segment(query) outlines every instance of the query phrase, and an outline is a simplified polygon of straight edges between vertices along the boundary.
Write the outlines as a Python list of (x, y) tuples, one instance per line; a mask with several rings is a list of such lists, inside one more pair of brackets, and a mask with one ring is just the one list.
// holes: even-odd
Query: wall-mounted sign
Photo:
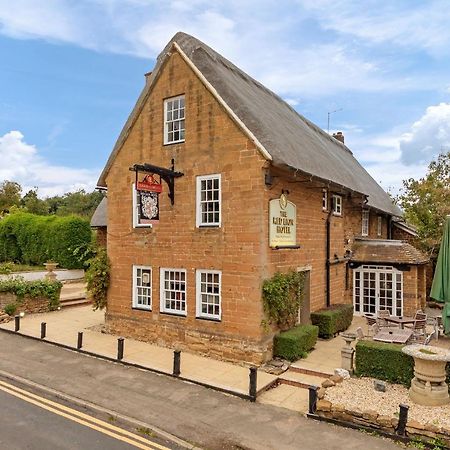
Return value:
[(152, 174), (147, 174), (142, 181), (137, 181), (137, 189), (136, 189), (138, 197), (139, 213), (139, 224), (150, 224), (159, 221), (159, 195), (162, 191), (162, 184), (156, 180)]
[(279, 199), (274, 199), (269, 201), (269, 246), (278, 248), (287, 247), (293, 247), (297, 246), (296, 237), (296, 205), (288, 200), (285, 194), (282, 194)]

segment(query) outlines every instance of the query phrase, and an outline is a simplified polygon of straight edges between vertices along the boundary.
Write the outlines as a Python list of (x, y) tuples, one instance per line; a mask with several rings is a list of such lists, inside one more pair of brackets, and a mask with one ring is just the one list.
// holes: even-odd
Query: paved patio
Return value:
[[(46, 340), (76, 347), (78, 331), (83, 331), (83, 350), (113, 358), (117, 357), (117, 336), (101, 333), (100, 329), (104, 321), (104, 313), (100, 311), (93, 311), (91, 306), (82, 306), (41, 314), (27, 315), (21, 319), (20, 334), (36, 337), (40, 337), (40, 322), (47, 322), (47, 333)], [(249, 380), (249, 369), (242, 366), (184, 352), (181, 356), (181, 376), (198, 382), (244, 394), (248, 394)], [(131, 339), (126, 339), (124, 347), (124, 361), (137, 364), (171, 374), (173, 365), (173, 350), (147, 343)], [(262, 371), (258, 371), (257, 389), (260, 390), (275, 380), (276, 376), (268, 374)], [(0, 326), (0, 328), (14, 330), (14, 320)]]

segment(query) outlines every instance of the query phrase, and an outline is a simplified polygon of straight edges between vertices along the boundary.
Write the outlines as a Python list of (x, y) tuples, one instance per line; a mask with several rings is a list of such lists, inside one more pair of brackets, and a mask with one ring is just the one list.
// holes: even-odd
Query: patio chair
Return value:
[(358, 340), (363, 339), (364, 339), (365, 336), (361, 327), (358, 327), (356, 330), (356, 335)]
[(390, 313), (389, 310), (379, 310), (378, 314), (378, 318), (377, 322), (380, 328), (383, 328), (393, 326), (385, 319), (390, 317)]
[(426, 319), (418, 319), (420, 320), (415, 320), (412, 328), (413, 332), (413, 340), (421, 340), (426, 338), (426, 323), (427, 323)]
[(368, 315), (364, 315), (368, 329), (368, 336), (372, 335), (371, 334), (372, 328), (373, 325), (377, 324), (377, 320), (375, 316), (374, 315), (370, 315), (366, 314)]
[(423, 329), (423, 332), (425, 332), (425, 329), (427, 321), (427, 314), (420, 310), (418, 310), (415, 314), (414, 318), (415, 322), (412, 324), (405, 324), (405, 327), (412, 329), (417, 331), (418, 327), (416, 324), (417, 321), (420, 321), (420, 323)]

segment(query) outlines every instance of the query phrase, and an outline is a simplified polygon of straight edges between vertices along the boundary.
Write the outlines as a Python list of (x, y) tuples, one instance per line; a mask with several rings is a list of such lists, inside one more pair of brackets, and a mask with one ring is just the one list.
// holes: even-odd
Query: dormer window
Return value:
[(369, 222), (370, 214), (369, 210), (365, 209), (363, 209), (362, 212), (362, 228), (361, 232), (362, 236), (368, 236), (369, 234)]
[(184, 95), (175, 97), (164, 100), (164, 144), (168, 144), (184, 142), (185, 138), (185, 99)]

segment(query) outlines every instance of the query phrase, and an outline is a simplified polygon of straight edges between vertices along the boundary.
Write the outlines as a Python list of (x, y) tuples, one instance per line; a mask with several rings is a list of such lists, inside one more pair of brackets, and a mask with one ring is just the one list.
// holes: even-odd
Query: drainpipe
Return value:
[(326, 223), (326, 261), (325, 265), (326, 273), (326, 307), (330, 307), (331, 303), (330, 292), (330, 261), (331, 233), (330, 229), (331, 223), (331, 218), (333, 211), (333, 206), (331, 206), (330, 210), (327, 216)]

